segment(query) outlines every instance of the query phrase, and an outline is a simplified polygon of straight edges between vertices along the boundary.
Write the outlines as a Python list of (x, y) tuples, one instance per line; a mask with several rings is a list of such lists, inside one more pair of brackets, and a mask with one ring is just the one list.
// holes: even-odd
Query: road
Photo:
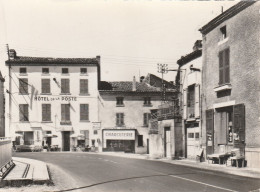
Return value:
[[(62, 169), (77, 181), (78, 188), (77, 189), (81, 191), (102, 192), (122, 192), (126, 191), (143, 192), (150, 192), (189, 191), (195, 192), (210, 191), (252, 191), (260, 188), (260, 180), (232, 175), (216, 172), (208, 171), (157, 161), (143, 160), (96, 154), (84, 153), (33, 153), (27, 152), (29, 153), (15, 153), (13, 156), (30, 158), (39, 160), (56, 165)], [(68, 188), (68, 191), (73, 191), (77, 188)]]

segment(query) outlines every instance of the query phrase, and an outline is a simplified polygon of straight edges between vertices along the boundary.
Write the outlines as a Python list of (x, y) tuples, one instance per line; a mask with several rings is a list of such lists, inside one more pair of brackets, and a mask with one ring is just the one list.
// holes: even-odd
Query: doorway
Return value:
[(66, 151), (70, 151), (70, 131), (64, 131), (63, 134), (63, 150)]
[(164, 150), (165, 148), (164, 155), (165, 157), (170, 158), (171, 156), (171, 139), (170, 141), (171, 136), (170, 131), (170, 127), (165, 127), (165, 132), (164, 137), (165, 135), (164, 144)]

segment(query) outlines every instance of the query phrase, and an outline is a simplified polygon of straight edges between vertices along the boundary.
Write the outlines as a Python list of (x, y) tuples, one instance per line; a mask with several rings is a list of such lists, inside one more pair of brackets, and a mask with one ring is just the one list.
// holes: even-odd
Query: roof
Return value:
[(229, 19), (237, 14), (248, 7), (255, 3), (257, 1), (240, 1), (240, 2), (228, 9), (224, 12), (218, 16), (205, 25), (200, 29), (198, 30), (204, 35), (208, 33), (216, 27), (222, 23), (226, 20)]
[[(143, 82), (145, 82), (154, 87), (158, 87), (161, 88), (162, 86), (162, 78), (159, 77), (153, 74), (148, 73), (148, 75), (144, 78)], [(175, 85), (172, 83), (165, 80), (163, 80), (164, 85), (165, 83), (166, 88), (173, 89), (175, 88)]]
[[(102, 92), (139, 92), (143, 93), (148, 92), (161, 93), (161, 88), (157, 87), (154, 87), (144, 82), (136, 82), (136, 91), (133, 91), (133, 82), (131, 81), (122, 81), (106, 82), (102, 81), (101, 84), (99, 91)], [(167, 90), (167, 92), (174, 92), (174, 90)]]
[(55, 65), (92, 65), (94, 66), (99, 64), (100, 58), (98, 55), (96, 58), (60, 58), (42, 57), (33, 57), (21, 56), (17, 56), (13, 59), (11, 59), (6, 61), (6, 65), (10, 64), (13, 65), (28, 65), (35, 66), (43, 64), (48, 65), (48, 64)]
[(181, 66), (197, 58), (201, 57), (202, 53), (202, 51), (203, 50), (200, 49), (196, 50), (186, 55), (181, 57), (177, 62), (177, 64)]

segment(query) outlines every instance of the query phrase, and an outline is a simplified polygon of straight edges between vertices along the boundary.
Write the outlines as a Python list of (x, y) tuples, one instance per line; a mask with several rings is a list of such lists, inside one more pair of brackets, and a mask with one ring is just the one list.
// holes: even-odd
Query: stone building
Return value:
[(203, 64), (202, 71), (202, 115), (203, 119), (202, 123), (203, 145), (206, 149), (206, 154), (229, 152), (234, 149), (238, 149), (241, 156), (245, 156), (248, 167), (260, 167), (260, 96), (260, 62), (260, 35), (260, 27), (259, 18), (260, 2), (254, 1), (241, 1), (212, 20), (200, 29), (203, 36), (203, 51), (202, 60)]
[(201, 79), (202, 57), (201, 59), (202, 51), (202, 47), (201, 40), (197, 40), (194, 45), (193, 51), (186, 55), (181, 57), (177, 62), (179, 66), (178, 75), (177, 74), (179, 84), (180, 84), (179, 88), (181, 100), (182, 129), (183, 137), (183, 156), (194, 160), (201, 150), (201, 102), (200, 97)]
[(5, 95), (4, 97), (5, 93), (4, 84), (5, 80), (2, 76), (1, 71), (0, 73), (0, 137), (5, 137)]
[(98, 83), (100, 80), (100, 57), (92, 58), (58, 58), (36, 57), (31, 57), (17, 56), (15, 50), (9, 50), (10, 59), (6, 61), (6, 65), (9, 69), (9, 73), (10, 77), (8, 91), (9, 93), (6, 104), (6, 111), (7, 115), (6, 124), (6, 134), (16, 139), (18, 145), (33, 146), (41, 146), (46, 145), (49, 147), (54, 146), (64, 151), (70, 151), (76, 146), (80, 145), (84, 146), (94, 144), (95, 137), (92, 133), (93, 123), (98, 121)]
[[(99, 116), (101, 123), (101, 130), (96, 133), (100, 135), (103, 151), (123, 151), (142, 154), (143, 153), (149, 153), (149, 146), (150, 144), (148, 132), (149, 130), (150, 110), (157, 108), (161, 104), (162, 94), (160, 84), (152, 86), (150, 82), (162, 81), (163, 80), (151, 74), (147, 74), (149, 75), (137, 82), (134, 77), (133, 81), (106, 82), (102, 82), (99, 91), (100, 97), (99, 112)], [(166, 96), (170, 96), (172, 91), (167, 91)], [(170, 82), (168, 86), (174, 86)]]

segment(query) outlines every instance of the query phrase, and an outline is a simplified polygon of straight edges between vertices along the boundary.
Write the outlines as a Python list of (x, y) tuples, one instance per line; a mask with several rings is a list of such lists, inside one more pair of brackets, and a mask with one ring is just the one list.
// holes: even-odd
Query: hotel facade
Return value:
[(92, 130), (93, 126), (98, 120), (98, 83), (100, 80), (100, 57), (92, 58), (59, 58), (27, 57), (17, 56), (15, 50), (9, 50), (9, 60), (5, 62), (9, 70), (9, 86), (7, 91), (6, 112), (6, 135), (16, 139), (17, 145), (40, 146), (55, 146), (63, 151), (70, 151), (76, 146), (95, 146), (97, 142)]

